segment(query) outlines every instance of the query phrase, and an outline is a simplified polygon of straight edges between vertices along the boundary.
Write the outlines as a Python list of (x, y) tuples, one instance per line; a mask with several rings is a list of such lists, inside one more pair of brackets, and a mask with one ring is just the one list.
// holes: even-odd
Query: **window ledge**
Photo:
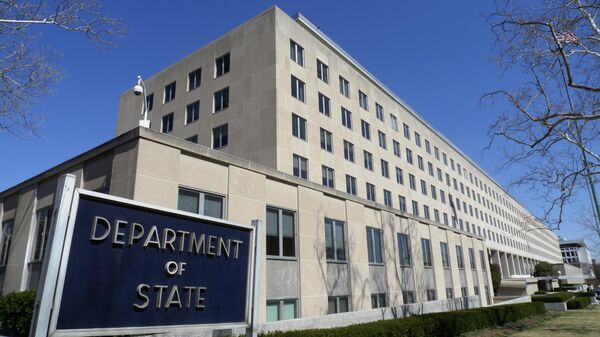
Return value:
[(369, 266), (376, 266), (383, 267), (384, 265), (384, 263), (369, 263)]
[(268, 260), (274, 260), (291, 261), (298, 261), (297, 257), (276, 256), (273, 255), (267, 255), (266, 258)]
[(327, 260), (325, 261), (329, 264), (348, 264), (348, 261), (334, 260)]

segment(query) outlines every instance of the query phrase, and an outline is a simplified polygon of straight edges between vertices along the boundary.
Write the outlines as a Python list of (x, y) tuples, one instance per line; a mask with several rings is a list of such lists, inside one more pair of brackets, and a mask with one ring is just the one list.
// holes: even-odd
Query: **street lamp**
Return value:
[(137, 84), (133, 87), (133, 91), (136, 96), (142, 96), (143, 101), (141, 115), (145, 116), (144, 117), (143, 120), (139, 120), (139, 126), (147, 128), (150, 128), (150, 122), (148, 119), (148, 114), (147, 99), (145, 83), (143, 81), (140, 75), (138, 75), (137, 78)]

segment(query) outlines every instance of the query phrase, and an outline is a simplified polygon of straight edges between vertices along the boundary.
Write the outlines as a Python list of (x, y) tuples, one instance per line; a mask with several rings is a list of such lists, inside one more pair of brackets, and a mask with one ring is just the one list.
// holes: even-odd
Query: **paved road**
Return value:
[(596, 337), (600, 336), (600, 305), (595, 305), (592, 309), (578, 310), (574, 310), (562, 313), (557, 313), (555, 317), (541, 323), (536, 327), (509, 336), (522, 337), (551, 337), (592, 336)]

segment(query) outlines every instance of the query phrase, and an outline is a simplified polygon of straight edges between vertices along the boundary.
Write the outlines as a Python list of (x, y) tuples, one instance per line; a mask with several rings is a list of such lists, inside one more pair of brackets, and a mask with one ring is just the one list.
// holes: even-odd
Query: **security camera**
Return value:
[(133, 87), (133, 91), (136, 96), (142, 95), (144, 92), (144, 90), (142, 86), (138, 84)]

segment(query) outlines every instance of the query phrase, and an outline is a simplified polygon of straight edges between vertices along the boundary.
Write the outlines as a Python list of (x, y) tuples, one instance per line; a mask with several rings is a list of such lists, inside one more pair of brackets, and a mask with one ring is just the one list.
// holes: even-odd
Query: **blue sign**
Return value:
[(67, 240), (65, 250), (68, 254), (68, 263), (63, 274), (64, 280), (55, 330), (137, 328), (235, 323), (246, 324), (248, 320), (249, 277), (252, 242), (252, 228), (230, 224), (223, 221), (116, 201), (109, 198), (101, 198), (82, 193), (79, 197), (71, 240)]

